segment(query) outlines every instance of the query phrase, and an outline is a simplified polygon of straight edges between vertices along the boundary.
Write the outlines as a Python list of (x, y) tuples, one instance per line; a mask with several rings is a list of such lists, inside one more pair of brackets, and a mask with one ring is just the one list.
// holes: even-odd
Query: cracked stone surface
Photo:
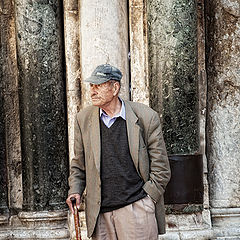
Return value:
[(18, 57), (20, 104), (21, 134), (23, 181), (23, 209), (28, 211), (41, 210), (54, 210), (66, 208), (65, 200), (67, 195), (68, 160), (67, 153), (67, 127), (65, 107), (65, 99), (66, 101), (63, 67), (63, 53), (61, 5), (61, 1), (31, 1), (25, 0), (16, 2), (17, 55)]
[(160, 113), (163, 124), (163, 131), (167, 149), (169, 154), (195, 154), (199, 149), (199, 129), (198, 106), (198, 88), (197, 65), (197, 13), (195, 1), (177, 0), (170, 1), (166, 0), (159, 1), (148, 1), (149, 58), (149, 73), (150, 95), (150, 106)]
[[(127, 0), (119, 1), (115, 0), (111, 1), (103, 0), (94, 0), (90, 1), (86, 0), (81, 0), (80, 13), (81, 51), (81, 81), (89, 77), (95, 68), (101, 64), (108, 63), (117, 67), (122, 71), (123, 75), (121, 82), (121, 87), (120, 96), (125, 99), (129, 99), (129, 65), (128, 54), (129, 50), (128, 41), (128, 19)], [(89, 90), (89, 84), (82, 83), (82, 107), (89, 105), (91, 105)]]
[(240, 151), (240, 58), (240, 17), (239, 13), (240, 9), (239, 1), (216, 0), (218, 1), (209, 1), (206, 7), (208, 16), (207, 21), (207, 31), (208, 35), (207, 42), (207, 54), (208, 94), (208, 121), (207, 130), (209, 170), (210, 192), (210, 204), (214, 207), (239, 207), (240, 205)]

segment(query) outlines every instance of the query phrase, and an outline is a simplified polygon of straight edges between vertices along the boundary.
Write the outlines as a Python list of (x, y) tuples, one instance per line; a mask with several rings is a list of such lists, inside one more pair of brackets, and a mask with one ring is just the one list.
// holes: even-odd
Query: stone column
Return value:
[[(128, 54), (129, 50), (128, 33), (128, 15), (127, 2), (126, 0), (122, 1), (115, 0), (111, 1), (105, 0), (94, 0), (90, 1), (86, 0), (81, 0), (80, 3), (81, 11), (80, 15), (81, 49), (81, 79), (83, 80), (90, 76), (90, 75), (97, 65), (108, 63), (117, 66), (122, 71), (123, 75), (121, 90), (121, 96), (125, 99), (129, 99), (129, 65)], [(82, 83), (82, 107), (91, 104), (89, 93), (89, 88), (88, 84)]]
[(18, 76), (16, 53), (16, 34), (15, 29), (14, 6), (12, 1), (8, 1), (4, 0), (2, 3), (1, 21), (1, 50), (2, 62), (0, 71), (2, 71), (1, 81), (3, 85), (4, 93), (4, 101), (5, 121), (6, 143), (6, 155), (8, 170), (7, 172), (8, 176), (9, 204), (9, 208), (16, 210), (21, 209), (22, 205), (22, 189), (21, 166), (21, 157), (20, 134), (19, 108), (18, 87)]
[[(149, 76), (150, 106), (158, 112), (162, 121), (164, 137), (168, 153), (172, 157), (171, 167), (178, 166), (173, 161), (181, 161), (177, 163), (185, 169), (183, 164), (187, 164), (187, 158), (190, 158), (194, 166), (195, 171), (198, 171), (198, 176), (203, 176), (203, 172), (197, 167), (197, 161), (200, 167), (203, 153), (200, 143), (199, 104), (199, 73), (202, 69), (198, 73), (198, 52), (199, 54), (198, 45), (202, 45), (198, 43), (199, 32), (198, 13), (197, 1), (175, 0), (156, 0), (152, 1), (148, 1), (147, 7), (148, 21), (148, 36)], [(203, 209), (203, 195), (202, 189), (199, 198), (189, 204), (176, 198), (175, 202), (167, 206), (167, 229), (168, 233), (159, 239), (179, 239), (196, 238), (200, 239), (201, 235), (212, 234), (206, 230), (210, 228), (210, 217), (209, 212)], [(179, 169), (174, 169), (172, 179), (177, 179)], [(200, 177), (199, 188), (203, 189)], [(184, 179), (177, 184), (185, 184)], [(195, 154), (200, 154), (198, 161)], [(201, 109), (205, 105), (201, 103)], [(194, 232), (189, 231), (191, 228)]]
[[(63, 8), (60, 1), (40, 1), (16, 0), (17, 52), (19, 73), (21, 134), (23, 181), (23, 211), (18, 215), (22, 223), (31, 232), (25, 231), (30, 236), (34, 231), (34, 238), (42, 238), (67, 239), (69, 235), (66, 224), (67, 222), (67, 207), (65, 203), (68, 188), (67, 183), (68, 172), (67, 141), (67, 127), (65, 105), (66, 98), (65, 94), (63, 48), (63, 25), (62, 16)], [(61, 229), (61, 231), (56, 231), (56, 228)]]
[(80, 110), (81, 104), (81, 86), (80, 77), (81, 73), (80, 64), (80, 48), (79, 17), (79, 11), (78, 0), (64, 0), (64, 33), (65, 45), (66, 67), (66, 79), (67, 101), (68, 130), (69, 152), (69, 159), (71, 160), (73, 157), (74, 125), (74, 121), (76, 113)]
[(195, 1), (177, 0), (170, 1), (166, 0), (149, 1), (148, 6), (149, 40), (149, 68), (150, 90), (150, 105), (160, 113), (162, 113), (163, 128), (167, 149), (169, 154), (191, 154), (199, 151), (198, 100), (197, 57), (197, 13)]
[(149, 88), (148, 67), (148, 40), (147, 35), (148, 31), (147, 26), (147, 10), (146, 12), (147, 5), (147, 1), (139, 0), (129, 0), (129, 14), (130, 36), (130, 50), (131, 56), (130, 54), (131, 64), (131, 100), (149, 105)]
[[(81, 80), (80, 57), (81, 59), (80, 50), (80, 33), (79, 28), (80, 22), (79, 11), (79, 7), (78, 0), (64, 0), (64, 34), (65, 46), (66, 72), (66, 81), (67, 103), (68, 132), (69, 159), (70, 162), (74, 155), (73, 147), (74, 143), (74, 124), (75, 116), (81, 108)], [(71, 239), (75, 237), (75, 231), (74, 220), (73, 215), (69, 212), (68, 219), (68, 223)], [(86, 233), (86, 228), (83, 229), (83, 225), (80, 231)], [(84, 216), (84, 211), (80, 213)]]
[(0, 141), (4, 141), (4, 146), (1, 146), (0, 149), (5, 152), (1, 162), (1, 177), (0, 184), (4, 184), (5, 188), (9, 188), (4, 190), (0, 190), (0, 193), (5, 196), (8, 203), (8, 207), (11, 212), (10, 220), (16, 216), (18, 209), (21, 209), (22, 205), (21, 155), (20, 140), (19, 108), (17, 68), (16, 51), (16, 34), (15, 29), (14, 6), (12, 1), (3, 0), (0, 5), (0, 48), (0, 68), (1, 100), (1, 105), (0, 109), (1, 113), (1, 120), (5, 119), (4, 129), (1, 133)]
[(239, 66), (240, 60), (240, 8), (239, 1), (230, 0), (226, 1), (217, 0), (215, 1), (206, 1), (207, 17), (207, 65), (208, 87), (208, 114), (207, 131), (208, 135), (207, 140), (207, 150), (209, 169), (210, 197), (210, 204), (212, 208), (212, 220), (217, 236), (229, 236), (228, 239), (237, 239), (232, 236), (240, 236), (240, 227), (239, 223), (240, 215), (240, 187), (240, 124), (240, 70)]

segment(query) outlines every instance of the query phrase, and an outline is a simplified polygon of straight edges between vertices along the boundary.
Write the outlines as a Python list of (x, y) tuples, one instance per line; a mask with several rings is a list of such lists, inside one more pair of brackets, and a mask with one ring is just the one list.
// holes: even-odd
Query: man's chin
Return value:
[(100, 105), (99, 101), (94, 100), (96, 101), (92, 100), (92, 105), (95, 106), (99, 106)]

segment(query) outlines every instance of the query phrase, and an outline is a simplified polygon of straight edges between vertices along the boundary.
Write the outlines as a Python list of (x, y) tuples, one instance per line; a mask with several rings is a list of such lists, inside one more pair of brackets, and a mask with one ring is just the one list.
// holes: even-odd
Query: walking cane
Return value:
[(76, 236), (76, 240), (82, 240), (81, 237), (80, 221), (79, 216), (78, 210), (76, 204), (76, 199), (77, 198), (73, 197), (69, 199), (71, 200), (74, 212), (73, 214), (74, 216), (74, 221)]

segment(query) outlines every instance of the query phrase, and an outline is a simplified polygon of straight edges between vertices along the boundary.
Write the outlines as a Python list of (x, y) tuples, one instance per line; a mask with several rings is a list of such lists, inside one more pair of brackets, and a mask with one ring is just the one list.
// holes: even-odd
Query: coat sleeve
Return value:
[(85, 188), (86, 182), (85, 175), (86, 177), (85, 168), (84, 147), (83, 145), (82, 134), (78, 121), (77, 117), (76, 115), (74, 126), (74, 157), (71, 162), (70, 167), (69, 186), (70, 188), (68, 194), (79, 193), (81, 196)]
[(144, 184), (143, 189), (149, 194), (151, 198), (157, 202), (163, 194), (165, 190), (167, 184), (170, 179), (171, 173), (164, 140), (161, 128), (160, 120), (158, 115), (155, 111), (150, 122), (147, 134), (147, 147), (150, 164), (150, 169), (149, 180)]

